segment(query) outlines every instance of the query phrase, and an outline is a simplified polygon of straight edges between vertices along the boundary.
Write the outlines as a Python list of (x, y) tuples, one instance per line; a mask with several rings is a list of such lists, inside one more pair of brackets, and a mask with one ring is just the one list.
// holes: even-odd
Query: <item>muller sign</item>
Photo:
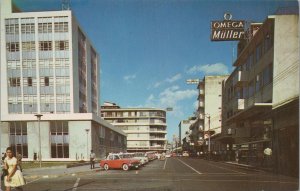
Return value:
[(245, 32), (244, 27), (245, 29), (245, 21), (240, 20), (236, 20), (236, 21), (231, 20), (232, 15), (227, 13), (224, 15), (224, 19), (226, 20), (220, 21), (212, 21), (211, 24), (211, 41), (226, 41), (239, 40), (244, 39)]

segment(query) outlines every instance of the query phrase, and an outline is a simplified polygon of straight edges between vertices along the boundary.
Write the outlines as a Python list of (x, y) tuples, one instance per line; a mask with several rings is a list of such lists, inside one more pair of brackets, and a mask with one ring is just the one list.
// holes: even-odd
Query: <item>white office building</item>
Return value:
[(166, 146), (167, 140), (166, 136), (167, 132), (166, 117), (166, 111), (161, 109), (153, 108), (122, 108), (114, 103), (106, 102), (101, 107), (101, 114), (102, 118), (116, 127), (123, 131), (127, 134), (127, 151), (131, 152), (142, 151), (153, 151), (162, 152), (166, 151)]
[[(1, 75), (0, 82), (1, 103), (0, 128), (1, 152), (5, 151), (6, 147), (11, 146), (16, 151), (20, 152), (26, 160), (33, 160), (34, 156), (38, 157), (41, 149), (41, 160), (86, 160), (92, 148), (98, 157), (102, 157), (108, 152), (126, 150), (126, 134), (100, 118), (98, 101), (100, 93), (99, 82), (100, 66), (99, 55), (75, 19), (71, 10), (36, 12), (21, 12), (12, 4), (11, 0), (1, 0)], [(35, 114), (42, 114), (39, 124)]]

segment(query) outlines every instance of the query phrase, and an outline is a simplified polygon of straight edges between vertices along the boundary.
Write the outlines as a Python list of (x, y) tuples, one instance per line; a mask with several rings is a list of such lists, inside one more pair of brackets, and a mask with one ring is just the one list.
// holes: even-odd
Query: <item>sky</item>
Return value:
[[(233, 69), (232, 64), (236, 57), (236, 41), (214, 42), (210, 40), (210, 22), (216, 20), (223, 20), (224, 13), (232, 13), (232, 20), (244, 20), (248, 22), (262, 22), (270, 15), (274, 14), (279, 7), (299, 6), (297, 1), (261, 0), (220, 0), (216, 1), (212, 0), (70, 0), (70, 7), (83, 30), (93, 44), (100, 56), (100, 101), (102, 105), (104, 101), (114, 102), (123, 108), (130, 107), (152, 107), (162, 109), (170, 107), (174, 110), (167, 112), (167, 137), (170, 142), (174, 134), (178, 136), (179, 130), (178, 126), (180, 121), (195, 115), (198, 93), (196, 84), (187, 84), (186, 79), (202, 79), (206, 75), (223, 75), (230, 74)], [(61, 10), (63, 0), (13, 0), (22, 11), (44, 11)]]

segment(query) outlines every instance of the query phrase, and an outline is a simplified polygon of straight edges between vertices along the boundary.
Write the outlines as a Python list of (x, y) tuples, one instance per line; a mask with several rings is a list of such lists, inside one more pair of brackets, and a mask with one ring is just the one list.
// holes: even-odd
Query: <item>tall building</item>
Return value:
[(161, 109), (149, 108), (122, 108), (114, 103), (105, 102), (103, 106), (101, 106), (101, 115), (103, 119), (110, 123), (117, 128), (123, 131), (127, 134), (127, 152), (146, 151), (156, 151), (161, 152), (166, 151), (167, 138), (166, 137), (167, 132), (166, 117), (166, 111)]
[(179, 130), (179, 137), (180, 145), (182, 145), (183, 141), (183, 140), (190, 132), (189, 128), (191, 124), (195, 122), (196, 118), (197, 117), (191, 117), (188, 119), (180, 121), (179, 126), (178, 124)]
[[(40, 157), (44, 160), (85, 160), (89, 158), (89, 150), (93, 149), (98, 157), (102, 157), (108, 152), (113, 151), (126, 150), (126, 134), (100, 118), (98, 101), (100, 93), (99, 82), (99, 72), (100, 62), (98, 53), (77, 22), (71, 10), (38, 12), (22, 12), (14, 6), (10, 0), (1, 0), (1, 84), (1, 119), (0, 133), (1, 137), (1, 152), (5, 151), (7, 146), (11, 146), (16, 151), (20, 152), (25, 160), (32, 160), (35, 156)], [(40, 124), (35, 114), (41, 114)], [(41, 156), (38, 155), (41, 147)]]
[(221, 76), (205, 76), (202, 81), (200, 81), (197, 87), (199, 91), (198, 97), (197, 120), (190, 126), (190, 130), (192, 131), (190, 136), (193, 143), (194, 150), (204, 150), (208, 151), (208, 147), (219, 147), (219, 145), (215, 145), (215, 142), (209, 141), (208, 137), (212, 138), (219, 135), (221, 132), (221, 128), (222, 94), (222, 81), (228, 77), (226, 74)]
[[(299, 53), (299, 14), (289, 14), (285, 11), (284, 16), (282, 13), (270, 16), (260, 25), (256, 24), (257, 31), (252, 33), (248, 41), (240, 42), (239, 46), (238, 57), (234, 63), (235, 69), (224, 84), (223, 113), (222, 126), (223, 142), (231, 150), (237, 149), (241, 151), (241, 162), (265, 167), (284, 174), (298, 176), (299, 158)], [(273, 151), (270, 160), (267, 164), (262, 164), (262, 160), (263, 153), (265, 148), (269, 148)]]

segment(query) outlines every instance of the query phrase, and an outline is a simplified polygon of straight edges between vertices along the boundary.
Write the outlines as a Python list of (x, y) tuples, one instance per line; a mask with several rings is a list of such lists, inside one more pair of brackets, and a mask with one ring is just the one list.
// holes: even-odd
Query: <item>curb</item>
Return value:
[(27, 175), (29, 176), (24, 175), (24, 178), (28, 180), (35, 179), (43, 179), (41, 178), (46, 179), (55, 178), (65, 176), (72, 176), (81, 175), (86, 173), (95, 172), (95, 173), (100, 171), (103, 169), (94, 169), (96, 170), (88, 171), (81, 171), (70, 173), (52, 174), (54, 175)]

